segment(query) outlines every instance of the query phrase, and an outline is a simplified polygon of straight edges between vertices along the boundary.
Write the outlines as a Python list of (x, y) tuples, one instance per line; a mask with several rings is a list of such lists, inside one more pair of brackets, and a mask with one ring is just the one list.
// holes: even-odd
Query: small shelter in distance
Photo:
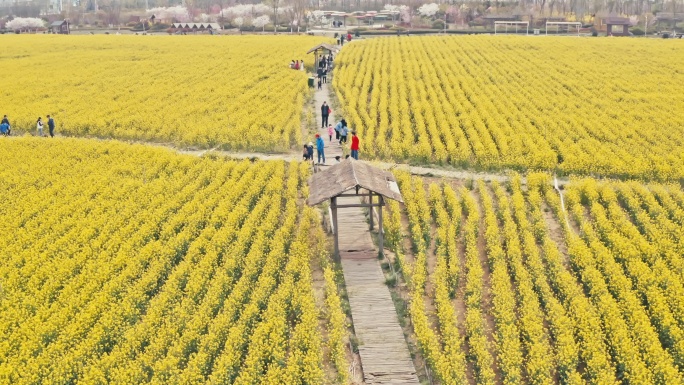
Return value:
[[(333, 166), (326, 170), (315, 173), (309, 180), (310, 194), (306, 204), (310, 206), (315, 206), (329, 199), (332, 219), (332, 224), (334, 235), (335, 257), (339, 259), (339, 230), (337, 222), (337, 210), (342, 208), (365, 207), (371, 209), (378, 207), (379, 245), (380, 253), (383, 253), (384, 241), (382, 208), (385, 204), (385, 198), (403, 202), (396, 180), (392, 173), (372, 166), (352, 158), (348, 158), (342, 162)], [(368, 197), (368, 203), (348, 204), (338, 204), (336, 199), (341, 197)], [(370, 229), (373, 230), (374, 220), (371, 212), (370, 219)], [(377, 202), (373, 201), (377, 196)], [(362, 193), (361, 189), (367, 190)]]
[(329, 54), (336, 53), (340, 50), (338, 48), (330, 44), (322, 43), (310, 49), (306, 54), (314, 53), (315, 58), (314, 63), (314, 67), (315, 69), (319, 68), (319, 56), (323, 54)]
[(50, 31), (54, 34), (70, 34), (68, 22), (65, 20), (57, 20), (59, 21), (52, 22), (50, 25)]
[(602, 21), (607, 27), (607, 36), (630, 36), (629, 27), (631, 23), (629, 18), (621, 17), (607, 17)]

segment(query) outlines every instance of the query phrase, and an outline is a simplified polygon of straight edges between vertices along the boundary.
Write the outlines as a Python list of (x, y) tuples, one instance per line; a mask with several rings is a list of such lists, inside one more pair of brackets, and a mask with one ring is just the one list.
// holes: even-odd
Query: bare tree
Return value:
[(268, 0), (264, 3), (268, 5), (273, 9), (274, 25), (274, 34), (277, 33), (278, 19), (278, 11), (281, 5), (281, 0)]

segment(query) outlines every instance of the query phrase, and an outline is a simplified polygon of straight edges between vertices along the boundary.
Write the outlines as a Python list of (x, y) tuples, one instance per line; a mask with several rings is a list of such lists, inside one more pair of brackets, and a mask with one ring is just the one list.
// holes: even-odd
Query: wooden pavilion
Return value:
[[(373, 208), (378, 208), (378, 218), (379, 252), (383, 254), (384, 243), (382, 206), (385, 206), (385, 198), (403, 202), (396, 180), (392, 173), (369, 165), (364, 162), (349, 158), (333, 166), (326, 170), (316, 173), (309, 179), (310, 193), (307, 204), (311, 206), (317, 205), (329, 199), (334, 237), (335, 257), (339, 258), (340, 253), (339, 246), (339, 230), (337, 222), (337, 210), (345, 208), (369, 208), (372, 212)], [(368, 197), (368, 203), (338, 204), (337, 199), (343, 197)], [(370, 230), (374, 229), (374, 220), (371, 212), (370, 219)], [(373, 201), (377, 196), (377, 202)]]
[(57, 20), (59, 21), (55, 21), (50, 24), (50, 32), (54, 33), (55, 34), (69, 34), (70, 32), (69, 24), (67, 20)]
[(319, 68), (319, 56), (326, 53), (328, 54), (337, 53), (340, 49), (330, 44), (322, 43), (310, 49), (307, 54), (313, 53), (315, 57), (314, 62), (314, 68), (317, 69)]
[(630, 36), (629, 27), (631, 24), (630, 19), (625, 17), (607, 17), (602, 20), (602, 24), (606, 25), (606, 36)]

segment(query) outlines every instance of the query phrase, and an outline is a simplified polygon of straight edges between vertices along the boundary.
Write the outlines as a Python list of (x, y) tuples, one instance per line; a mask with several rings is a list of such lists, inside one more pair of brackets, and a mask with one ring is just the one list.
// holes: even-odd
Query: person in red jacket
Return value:
[(351, 157), (357, 160), (360, 158), (358, 158), (359, 150), (359, 139), (355, 131), (352, 131), (351, 150)]
[(349, 32), (347, 35), (347, 41), (351, 42), (350, 41), (352, 40), (352, 36)]

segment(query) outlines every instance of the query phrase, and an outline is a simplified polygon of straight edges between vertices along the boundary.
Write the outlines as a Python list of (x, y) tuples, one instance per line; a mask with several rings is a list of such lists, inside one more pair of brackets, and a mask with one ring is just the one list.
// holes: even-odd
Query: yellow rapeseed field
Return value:
[(16, 130), (35, 133), (36, 119), (51, 114), (56, 118), (58, 132), (64, 135), (106, 137), (171, 143), (189, 146), (270, 151), (275, 150), (283, 151), (300, 142), (302, 108), (308, 94), (306, 72), (289, 70), (290, 60), (304, 60), (311, 69), (313, 57), (304, 55), (308, 49), (321, 42), (321, 38), (298, 36), (121, 36), (114, 35), (78, 36), (34, 36), (5, 36), (0, 53), (0, 113), (8, 115)]
[[(411, 292), (410, 315), (421, 350), (441, 384), (467, 384), (472, 376), (478, 384), (621, 384), (680, 384), (684, 382), (684, 252), (684, 194), (678, 185), (644, 184), (637, 182), (600, 182), (592, 178), (575, 180), (565, 187), (564, 207), (547, 174), (528, 174), (525, 189), (519, 176), (504, 184), (479, 181), (470, 189), (447, 180), (427, 186), (423, 180), (403, 172), (396, 174), (406, 203), (404, 209), (392, 201), (386, 232)], [(402, 210), (408, 218), (408, 225), (401, 224)], [(405, 247), (404, 237), (410, 238), (412, 247)]]
[(344, 48), (337, 59), (333, 84), (350, 127), (359, 131), (364, 155), (424, 163), (448, 164), (494, 170), (507, 169), (541, 169), (562, 172), (665, 180), (684, 177), (684, 67), (684, 47), (681, 40), (645, 39), (514, 37), (509, 36), (417, 37), (392, 37), (356, 41)]
[[(326, 300), (322, 308), (316, 305), (312, 283), (311, 258), (325, 258), (325, 240), (314, 209), (301, 206), (307, 189), (308, 166), (299, 163), (234, 161), (178, 155), (167, 150), (118, 142), (60, 138), (0, 138), (0, 378), (0, 384), (171, 384), (321, 384), (337, 377), (324, 370), (324, 360), (332, 361), (343, 379), (346, 373), (344, 312), (330, 270), (326, 270)], [(330, 321), (320, 325), (323, 313)]]

